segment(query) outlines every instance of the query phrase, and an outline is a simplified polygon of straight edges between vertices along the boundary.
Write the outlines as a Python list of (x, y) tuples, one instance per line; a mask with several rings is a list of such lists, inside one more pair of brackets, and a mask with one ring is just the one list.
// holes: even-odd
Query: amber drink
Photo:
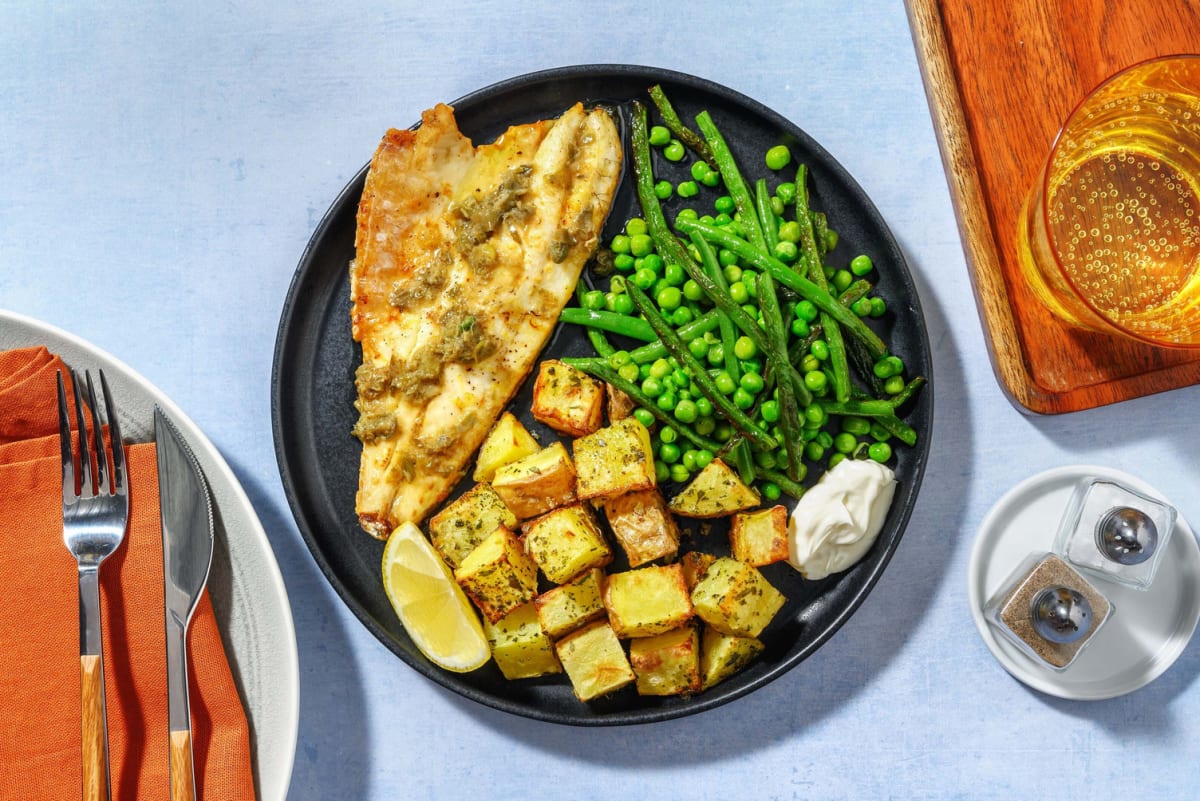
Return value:
[(1171, 347), (1200, 347), (1200, 56), (1177, 56), (1146, 61), (1117, 74), (1088, 95), (1069, 118), (1053, 146), (1042, 177), (1027, 201), (1020, 231), (1019, 249), (1023, 272), (1040, 300), (1061, 318), (1080, 326)]

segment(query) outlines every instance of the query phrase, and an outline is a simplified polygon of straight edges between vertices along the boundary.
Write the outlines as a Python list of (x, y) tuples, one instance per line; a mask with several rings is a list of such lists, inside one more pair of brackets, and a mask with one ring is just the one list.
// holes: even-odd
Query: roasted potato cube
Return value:
[(551, 511), (525, 524), (523, 534), (525, 548), (548, 579), (555, 584), (565, 584), (587, 570), (608, 564), (612, 558), (611, 550), (589, 507), (580, 502)]
[(495, 622), (519, 606), (533, 600), (537, 589), (537, 567), (525, 551), (519, 539), (508, 529), (501, 525), (472, 551), (455, 571), (455, 579), (489, 621)]
[(497, 469), (491, 485), (513, 513), (522, 520), (537, 516), (557, 507), (571, 503), (575, 500), (576, 476), (575, 469), (564, 445), (557, 441), (547, 447)]
[(635, 681), (635, 676), (619, 640), (607, 622), (600, 620), (570, 634), (556, 643), (556, 652), (572, 684), (575, 695), (582, 701), (588, 701), (622, 688)]
[(757, 492), (742, 482), (735, 471), (718, 458), (713, 458), (679, 494), (672, 498), (669, 504), (670, 511), (683, 516), (695, 518), (710, 518), (721, 517), (758, 506), (761, 500)]
[(470, 552), (500, 525), (512, 529), (516, 527), (517, 519), (498, 494), (488, 484), (478, 484), (450, 503), (430, 520), (430, 537), (433, 544), (452, 567), (458, 567)]
[(653, 636), (681, 626), (693, 617), (693, 606), (680, 565), (675, 564), (667, 566), (652, 566), (609, 575), (604, 582), (603, 599), (612, 628), (620, 638)]
[(649, 432), (635, 417), (629, 417), (574, 441), (573, 450), (578, 476), (577, 495), (580, 499), (609, 498), (633, 491), (654, 488), (657, 483)]
[(602, 426), (605, 394), (602, 384), (579, 370), (561, 362), (553, 359), (541, 362), (534, 387), (531, 411), (534, 418), (563, 434), (576, 437), (592, 433)]
[(627, 555), (630, 567), (636, 567), (659, 558), (674, 556), (678, 550), (679, 538), (678, 527), (657, 488), (637, 491), (602, 500), (602, 507), (615, 537)]
[(639, 694), (653, 696), (687, 695), (699, 692), (702, 686), (699, 664), (700, 653), (699, 636), (695, 626), (687, 625), (659, 635), (633, 640), (630, 645), (630, 661), (636, 676), (636, 687)]
[(494, 623), (484, 620), (483, 627), (492, 648), (492, 655), (503, 675), (509, 679), (527, 678), (563, 672), (550, 638), (540, 625), (533, 603), (527, 603), (518, 607)]
[(618, 421), (630, 416), (636, 407), (636, 403), (629, 395), (605, 382), (607, 402), (607, 413), (610, 423)]
[(743, 637), (757, 637), (787, 600), (755, 567), (728, 557), (720, 557), (710, 566), (690, 595), (697, 615), (711, 626), (727, 634)]
[(683, 571), (685, 582), (690, 592), (700, 580), (704, 573), (717, 557), (713, 554), (697, 551), (691, 551), (680, 557), (679, 563)]
[(571, 582), (555, 587), (536, 597), (534, 601), (538, 619), (543, 630), (552, 638), (557, 639), (576, 629), (606, 615), (601, 596), (602, 569), (595, 568), (585, 572)]
[(700, 668), (703, 689), (708, 689), (740, 671), (756, 658), (765, 648), (764, 644), (756, 638), (733, 636), (722, 632), (710, 626), (705, 626), (701, 639)]
[(490, 431), (480, 449), (472, 479), (478, 482), (491, 482), (498, 468), (537, 452), (541, 446), (520, 421), (510, 412), (505, 411)]
[(779, 505), (767, 509), (733, 514), (730, 531), (731, 554), (735, 559), (757, 567), (788, 559), (789, 554), (787, 520), (788, 514), (786, 507)]

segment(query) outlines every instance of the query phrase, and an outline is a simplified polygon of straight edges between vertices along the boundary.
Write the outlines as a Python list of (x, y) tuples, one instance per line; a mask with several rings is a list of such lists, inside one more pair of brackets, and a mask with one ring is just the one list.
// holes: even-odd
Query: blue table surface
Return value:
[[(0, 306), (64, 327), (122, 359), (167, 393), (205, 430), (241, 479), (267, 531), (291, 596), (299, 643), (302, 701), (290, 799), (600, 798), (633, 791), (646, 797), (707, 799), (1194, 798), (1200, 783), (1200, 650), (1192, 646), (1158, 681), (1118, 700), (1084, 703), (1046, 697), (1009, 678), (977, 635), (965, 597), (966, 566), (974, 534), (991, 505), (1011, 486), (1042, 469), (1081, 462), (1117, 466), (1157, 486), (1190, 520), (1199, 520), (1197, 387), (1063, 416), (1031, 418), (1009, 404), (992, 372), (904, 6), (895, 0), (665, 4), (613, 2), (283, 3), (17, 2), (0, 10)], [(269, 383), (277, 323), (298, 259), (327, 206), (369, 157), (385, 128), (413, 123), (421, 110), (509, 76), (580, 62), (662, 66), (715, 80), (768, 105), (810, 132), (858, 179), (895, 233), (911, 265), (926, 316), (937, 388), (931, 460), (911, 523), (889, 568), (858, 613), (801, 667), (750, 696), (695, 717), (634, 728), (578, 729), (525, 720), (466, 701), (419, 676), (373, 638), (340, 602), (307, 552), (284, 498), (270, 432)], [(85, 317), (70, 292), (92, 301)]]

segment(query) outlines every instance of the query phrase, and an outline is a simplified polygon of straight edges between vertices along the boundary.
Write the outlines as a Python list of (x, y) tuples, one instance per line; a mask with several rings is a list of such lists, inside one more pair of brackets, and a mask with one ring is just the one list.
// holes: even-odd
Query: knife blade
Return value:
[(187, 632), (193, 612), (207, 581), (212, 559), (214, 529), (211, 496), (198, 461), (177, 429), (157, 405), (154, 415), (163, 545), (167, 663), (168, 671), (168, 715), (170, 731), (170, 779), (172, 801), (195, 801), (187, 663)]

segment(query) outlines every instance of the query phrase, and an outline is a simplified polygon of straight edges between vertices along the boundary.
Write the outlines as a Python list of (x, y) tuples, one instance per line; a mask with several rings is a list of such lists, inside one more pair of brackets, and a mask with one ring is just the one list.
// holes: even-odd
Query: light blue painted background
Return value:
[[(991, 372), (903, 5), (895, 0), (786, 3), (475, 2), (375, 3), (26, 3), (0, 2), (0, 305), (64, 327), (118, 356), (171, 396), (206, 431), (241, 478), (270, 535), (293, 603), (301, 660), (301, 727), (290, 799), (489, 799), (638, 797), (712, 799), (1195, 798), (1200, 781), (1200, 659), (1194, 646), (1158, 682), (1124, 699), (1087, 704), (1058, 701), (1027, 690), (1004, 674), (977, 636), (963, 598), (971, 536), (992, 503), (1013, 484), (1042, 469), (1072, 463), (1104, 463), (1134, 472), (1175, 500), (1190, 520), (1199, 522), (1197, 388), (1057, 418), (1025, 418), (1005, 400)], [(526, 71), (589, 61), (637, 63), (696, 73), (756, 98), (804, 127), (848, 168), (874, 200), (908, 255), (921, 294), (934, 353), (937, 395), (932, 459), (911, 525), (889, 569), (861, 610), (825, 647), (791, 674), (743, 700), (693, 718), (638, 728), (583, 730), (526, 721), (464, 701), (424, 680), (374, 640), (340, 604), (305, 549), (283, 498), (271, 440), (268, 389), (276, 324), (297, 260), (324, 209), (366, 160), (385, 127), (409, 125), (425, 107)], [(72, 286), (96, 308), (86, 319), (69, 300)]]

